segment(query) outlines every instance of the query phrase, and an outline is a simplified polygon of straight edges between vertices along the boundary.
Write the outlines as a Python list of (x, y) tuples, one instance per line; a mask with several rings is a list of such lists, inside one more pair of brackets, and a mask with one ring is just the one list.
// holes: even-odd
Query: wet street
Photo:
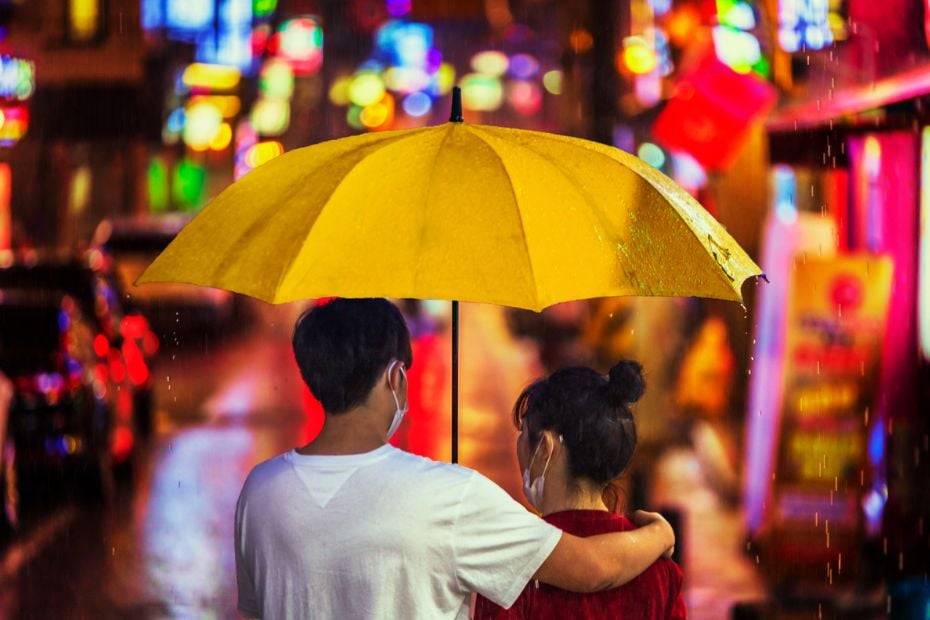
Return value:
[[(0, 561), (0, 613), (6, 618), (235, 618), (236, 593), (232, 539), (234, 507), (243, 480), (253, 465), (304, 442), (315, 431), (303, 404), (302, 384), (291, 357), (289, 335), (295, 308), (267, 309), (247, 335), (201, 344), (165, 341), (157, 369), (159, 409), (156, 438), (138, 460), (133, 489), (123, 489), (108, 508), (65, 506), (7, 545)], [(480, 469), (519, 497), (519, 479), (513, 452), (514, 431), (506, 414), (514, 395), (540, 368), (533, 349), (513, 342), (498, 308), (471, 305), (463, 312), (463, 415), (461, 449), (463, 463)], [(673, 455), (662, 464), (657, 501), (694, 511), (696, 518), (686, 521), (686, 538), (704, 541), (715, 549), (710, 555), (693, 545), (685, 545), (686, 597), (693, 618), (724, 618), (733, 600), (760, 598), (763, 592), (749, 560), (740, 556), (738, 515), (720, 508), (706, 490), (702, 493), (696, 463), (685, 454)], [(427, 366), (438, 363), (448, 352), (441, 346), (421, 357), (420, 372), (429, 375)], [(414, 414), (407, 424), (436, 431), (441, 442), (448, 442), (446, 431)], [(436, 391), (441, 399), (448, 393), (442, 385)], [(426, 407), (430, 399), (419, 395)]]

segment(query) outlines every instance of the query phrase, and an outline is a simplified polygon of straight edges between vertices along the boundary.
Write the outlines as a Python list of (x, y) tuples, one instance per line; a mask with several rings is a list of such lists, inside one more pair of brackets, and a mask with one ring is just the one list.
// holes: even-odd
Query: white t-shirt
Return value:
[(419, 457), (387, 445), (366, 454), (339, 456), (307, 456), (291, 451), (256, 466), (244, 484), (237, 506), (235, 537), (239, 612), (267, 620), (290, 618), (467, 618), (471, 591), (508, 608), (558, 543), (562, 532), (531, 514), (490, 480), (472, 470)]

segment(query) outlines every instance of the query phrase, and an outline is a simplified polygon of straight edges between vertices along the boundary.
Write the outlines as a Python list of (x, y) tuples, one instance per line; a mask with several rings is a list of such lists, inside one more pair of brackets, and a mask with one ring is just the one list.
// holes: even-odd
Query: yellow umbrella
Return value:
[[(740, 301), (743, 281), (762, 272), (732, 238), (688, 193), (653, 167), (620, 150), (586, 140), (533, 131), (461, 123), (460, 93), (455, 89), (451, 122), (439, 126), (353, 136), (291, 151), (254, 170), (221, 193), (177, 237), (143, 274), (138, 282), (184, 282), (236, 291), (273, 303), (328, 296), (444, 299), (499, 304), (538, 311), (561, 301), (620, 295), (697, 296)], [(456, 412), (457, 308), (453, 306), (453, 426)]]

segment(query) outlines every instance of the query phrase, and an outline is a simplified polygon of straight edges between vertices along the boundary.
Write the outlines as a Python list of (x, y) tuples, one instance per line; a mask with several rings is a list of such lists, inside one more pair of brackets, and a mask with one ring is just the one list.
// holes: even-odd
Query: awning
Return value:
[(783, 132), (826, 125), (831, 121), (835, 121), (854, 114), (922, 96), (930, 93), (930, 63), (866, 85), (832, 91), (831, 95), (786, 106), (773, 113), (766, 122), (766, 128), (771, 132)]

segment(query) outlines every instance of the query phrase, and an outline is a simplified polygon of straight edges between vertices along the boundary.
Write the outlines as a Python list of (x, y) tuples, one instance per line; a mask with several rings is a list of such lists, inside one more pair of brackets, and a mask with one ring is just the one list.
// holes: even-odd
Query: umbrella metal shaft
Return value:
[(452, 463), (458, 463), (458, 382), (459, 342), (459, 301), (452, 301), (452, 343), (451, 398), (452, 402), (451, 413), (451, 459)]

